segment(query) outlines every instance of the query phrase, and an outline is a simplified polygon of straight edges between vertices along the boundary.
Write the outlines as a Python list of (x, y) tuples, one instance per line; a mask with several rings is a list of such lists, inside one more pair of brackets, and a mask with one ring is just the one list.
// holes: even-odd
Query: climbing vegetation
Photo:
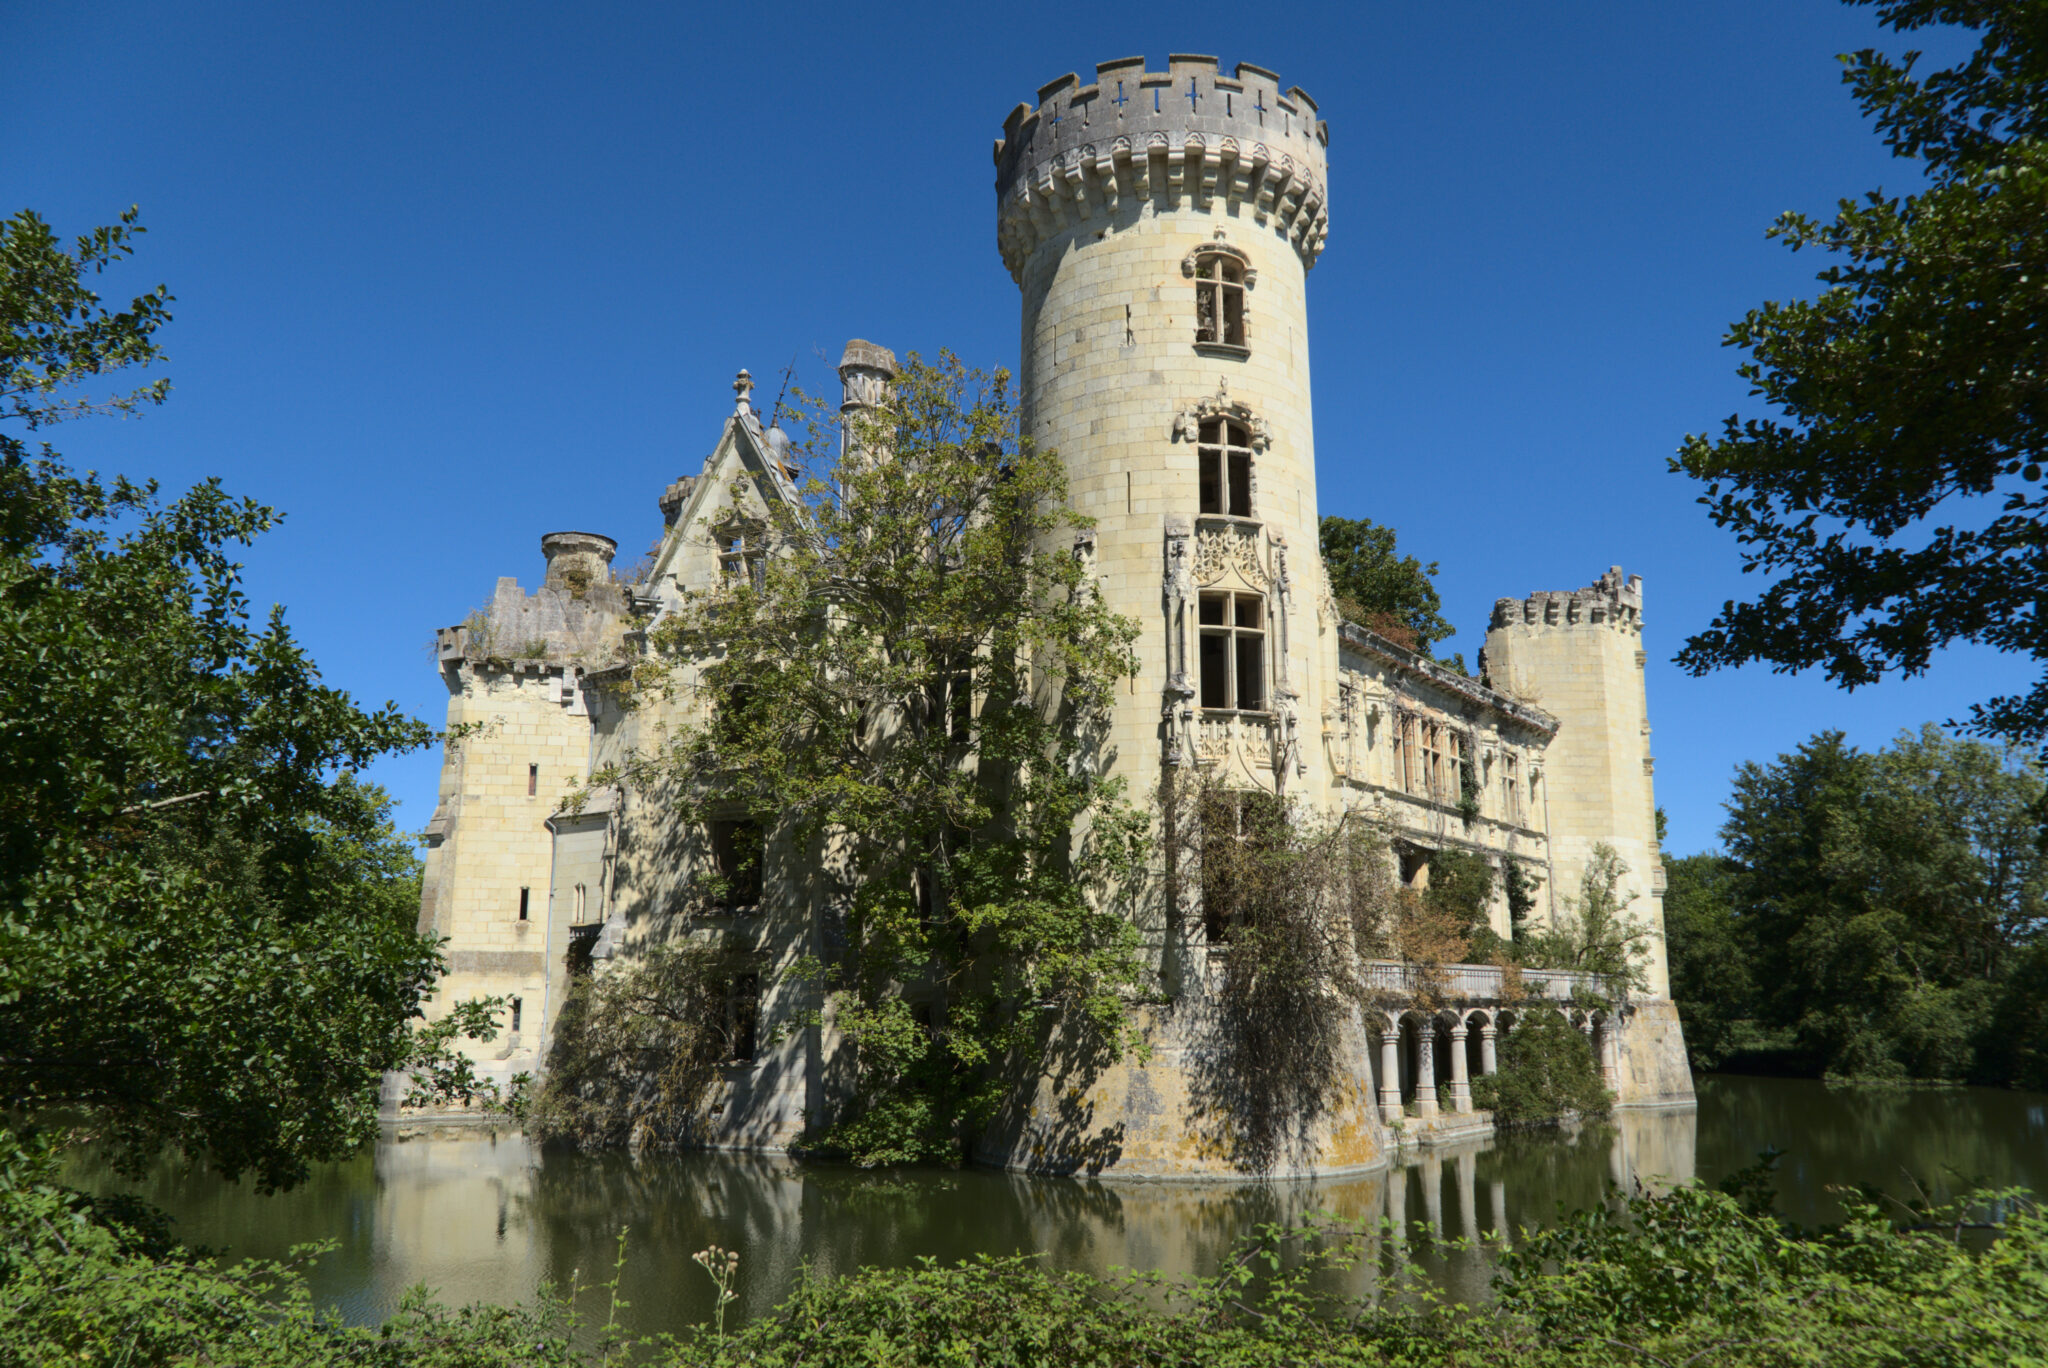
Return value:
[(1143, 987), (1129, 898), (1148, 861), (1148, 824), (1117, 780), (1102, 777), (1099, 751), (1114, 687), (1132, 672), (1136, 625), (1107, 608), (1090, 571), (1086, 520), (1069, 509), (1064, 464), (1020, 434), (1007, 372), (975, 372), (944, 352), (930, 363), (912, 354), (877, 405), (842, 421), (836, 407), (799, 395), (803, 439), (791, 449), (803, 481), (787, 487), (769, 474), (732, 494), (761, 523), (758, 567), (686, 599), (655, 628), (632, 692), (636, 706), (664, 708), (666, 739), (591, 781), (642, 784), (686, 820), (758, 822), (769, 852), (804, 849), (807, 886), (788, 895), (835, 909), (819, 1005), (850, 1047), (854, 1098), (841, 1115), (815, 1118), (814, 1147), (862, 1162), (959, 1161), (1018, 1079), (1034, 1078), (1048, 1048), (1114, 1056), (1126, 1046), (1127, 999)]
[(603, 975), (582, 974), (573, 979), (552, 1032), (543, 1086), (523, 1105), (521, 1119), (536, 1140), (563, 1140), (585, 1149), (685, 1145), (702, 1138), (702, 1125), (722, 1065), (750, 1044), (752, 1002), (739, 1000), (746, 980), (743, 960), (713, 947), (687, 943), (652, 947), (631, 962)]

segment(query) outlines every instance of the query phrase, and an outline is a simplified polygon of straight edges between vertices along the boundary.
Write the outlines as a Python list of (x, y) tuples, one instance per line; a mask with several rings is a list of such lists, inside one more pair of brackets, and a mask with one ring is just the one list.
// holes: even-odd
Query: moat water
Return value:
[[(543, 1153), (516, 1137), (393, 1140), (348, 1162), (321, 1167), (304, 1187), (276, 1197), (166, 1165), (135, 1190), (174, 1216), (182, 1239), (238, 1257), (273, 1258), (306, 1241), (339, 1242), (312, 1270), (315, 1296), (353, 1322), (374, 1323), (392, 1311), (410, 1286), (424, 1282), (448, 1302), (526, 1300), (541, 1286), (610, 1278), (620, 1227), (628, 1228), (622, 1319), (635, 1332), (680, 1331), (710, 1315), (712, 1286), (689, 1256), (713, 1243), (742, 1253), (732, 1316), (765, 1314), (783, 1299), (805, 1269), (828, 1277), (864, 1266), (1026, 1251), (1053, 1267), (1106, 1275), (1119, 1268), (1210, 1274), (1234, 1241), (1264, 1221), (1298, 1221), (1314, 1213), (1427, 1225), (1467, 1249), (1410, 1237), (1407, 1252), (1454, 1297), (1483, 1297), (1492, 1270), (1484, 1236), (1552, 1222), (1559, 1212), (1606, 1201), (1616, 1183), (1714, 1182), (1769, 1147), (1780, 1149), (1780, 1210), (1810, 1223), (1838, 1216), (1829, 1188), (1869, 1181), (1896, 1193), (1984, 1184), (2048, 1191), (2048, 1095), (1977, 1089), (1896, 1091), (1831, 1088), (1806, 1080), (1703, 1076), (1696, 1110), (1630, 1112), (1571, 1132), (1540, 1131), (1402, 1157), (1398, 1169), (1301, 1184), (1122, 1183), (1026, 1178), (980, 1170), (871, 1171), (723, 1155), (624, 1157)], [(1345, 1290), (1372, 1295), (1383, 1261), (1366, 1259)], [(603, 1319), (604, 1295), (587, 1292), (581, 1302)]]

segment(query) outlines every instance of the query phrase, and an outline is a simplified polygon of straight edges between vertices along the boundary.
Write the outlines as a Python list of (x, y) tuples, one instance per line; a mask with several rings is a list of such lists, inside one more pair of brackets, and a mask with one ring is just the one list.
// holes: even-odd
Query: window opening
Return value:
[(529, 764), (527, 795), (531, 797), (537, 794), (538, 764)]
[(1436, 721), (1423, 721), (1420, 728), (1422, 775), (1427, 796), (1438, 799), (1444, 792), (1444, 748), (1443, 728)]
[(758, 1024), (760, 991), (758, 974), (736, 974), (729, 985), (726, 1003), (726, 1030), (730, 1062), (738, 1063), (753, 1062), (757, 1051)]
[(513, 997), (510, 1003), (510, 1031), (517, 1032), (521, 1029), (523, 1002), (523, 998)]
[(710, 822), (711, 849), (718, 881), (713, 905), (728, 910), (750, 908), (758, 904), (761, 894), (763, 835), (761, 823), (750, 819), (734, 819)]
[(1409, 888), (1418, 889), (1426, 887), (1426, 875), (1429, 863), (1428, 853), (1415, 847), (1403, 845), (1398, 848), (1400, 870), (1399, 875), (1401, 886)]
[(1235, 257), (1211, 251), (1198, 257), (1196, 268), (1196, 339), (1198, 343), (1222, 344), (1238, 347), (1245, 347), (1245, 265)]
[(1514, 755), (1502, 753), (1502, 781), (1503, 815), (1509, 822), (1520, 824), (1522, 820), (1522, 809), (1518, 770), (1518, 759)]
[(1227, 419), (1211, 418), (1201, 423), (1199, 456), (1200, 512), (1252, 517), (1252, 453), (1249, 430), (1243, 425)]
[(519, 890), (517, 919), (522, 922), (529, 921), (530, 895), (530, 887), (521, 887)]
[(1200, 643), (1201, 698), (1203, 708), (1263, 711), (1265, 707), (1265, 629), (1263, 596), (1245, 593), (1203, 593), (1198, 604)]
[(1214, 793), (1204, 796), (1200, 811), (1202, 898), (1206, 939), (1213, 944), (1228, 941), (1232, 927), (1255, 920), (1259, 895), (1268, 873), (1260, 867), (1263, 857), (1285, 845), (1284, 813), (1279, 799), (1267, 793), (1241, 793)]
[(719, 556), (722, 576), (735, 585), (749, 584), (758, 588), (764, 583), (765, 572), (759, 538), (751, 539), (743, 532), (729, 532), (719, 536)]
[(586, 885), (578, 883), (574, 889), (574, 921), (579, 924), (583, 923), (586, 919)]

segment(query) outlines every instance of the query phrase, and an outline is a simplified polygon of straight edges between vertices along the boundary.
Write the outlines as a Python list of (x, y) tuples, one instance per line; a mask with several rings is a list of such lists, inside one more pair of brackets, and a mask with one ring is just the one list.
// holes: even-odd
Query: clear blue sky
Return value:
[[(1470, 659), (1495, 597), (1584, 585), (1611, 563), (1644, 575), (1657, 785), (1678, 854), (1712, 845), (1732, 768), (1835, 726), (1869, 746), (2027, 676), (2020, 662), (1980, 652), (1951, 654), (1930, 677), (1843, 696), (1820, 680), (1751, 670), (1693, 681), (1667, 663), (1685, 636), (1746, 587), (1734, 551), (1664, 464), (1684, 433), (1709, 428), (1744, 401), (1722, 330), (1763, 297), (1806, 294), (1818, 262), (1763, 241), (1774, 215), (1912, 179), (1873, 139), (1838, 80), (1838, 51), (1905, 44), (1835, 0), (1634, 3), (839, 5), (13, 3), (0, 12), (0, 213), (32, 206), (68, 235), (139, 203), (150, 230), (139, 260), (107, 279), (109, 294), (172, 286), (171, 403), (137, 422), (76, 424), (54, 434), (73, 463), (185, 485), (209, 475), (290, 515), (248, 558), (252, 597), (281, 603), (333, 683), (441, 723), (446, 699), (428, 651), (432, 632), (484, 601), (501, 573), (536, 581), (542, 532), (575, 527), (614, 535), (629, 562), (660, 529), (656, 495), (715, 442), (737, 367), (766, 379), (795, 356), (813, 389), (848, 336), (1013, 365), (1019, 300), (995, 253), (990, 145), (1008, 108), (1059, 74), (1122, 55), (1196, 51), (1270, 67), (1313, 94), (1330, 123), (1332, 237), (1309, 286), (1322, 509), (1396, 525), (1405, 549), (1442, 563), (1441, 594)], [(427, 753), (377, 767), (414, 828), (431, 815), (437, 758)]]

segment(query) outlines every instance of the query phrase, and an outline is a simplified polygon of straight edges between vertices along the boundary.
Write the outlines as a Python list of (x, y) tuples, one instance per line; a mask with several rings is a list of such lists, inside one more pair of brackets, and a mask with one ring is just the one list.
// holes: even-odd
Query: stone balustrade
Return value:
[(1497, 1002), (1520, 998), (1559, 1002), (1572, 1002), (1578, 989), (1603, 998), (1620, 998), (1624, 994), (1602, 976), (1578, 971), (1530, 969), (1519, 969), (1520, 992), (1507, 992), (1507, 971), (1499, 966), (1463, 964), (1423, 965), (1397, 961), (1368, 961), (1362, 974), (1368, 989), (1408, 997), (1428, 994), (1449, 1000), (1473, 1002)]

